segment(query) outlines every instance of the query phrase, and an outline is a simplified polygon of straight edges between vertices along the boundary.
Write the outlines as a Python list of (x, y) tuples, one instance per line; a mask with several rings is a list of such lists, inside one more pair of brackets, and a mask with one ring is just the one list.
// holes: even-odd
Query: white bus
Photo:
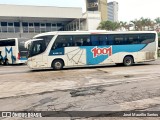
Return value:
[(52, 32), (44, 33), (37, 35), (30, 40), (26, 43), (28, 47), (29, 51), (29, 56), (27, 64), (31, 68), (48, 68), (61, 69), (64, 67), (82, 66), (99, 65), (111, 64), (112, 63), (119, 64), (123, 64), (126, 66), (130, 66), (135, 63), (155, 60), (157, 59), (158, 37), (156, 32), (152, 31), (140, 31), (122, 32), (118, 32), (96, 31), (93, 32), (89, 31), (69, 31), (64, 32)]
[(28, 51), (27, 50), (24, 46), (24, 45), (27, 40), (28, 39), (18, 38), (8, 38), (6, 39), (0, 39), (0, 47), (1, 55), (0, 59), (1, 58), (0, 62), (1, 60), (0, 64), (6, 65), (11, 64), (22, 64), (26, 62), (27, 60)]

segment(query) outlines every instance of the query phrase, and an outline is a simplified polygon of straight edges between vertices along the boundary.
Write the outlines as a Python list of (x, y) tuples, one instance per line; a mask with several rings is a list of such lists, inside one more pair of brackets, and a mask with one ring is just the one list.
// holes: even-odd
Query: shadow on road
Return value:
[(138, 63), (140, 64), (134, 64), (133, 66), (129, 66), (117, 65), (113, 65), (115, 64), (110, 65), (96, 66), (91, 66), (83, 67), (79, 67), (65, 68), (61, 70), (45, 69), (40, 69), (30, 70), (30, 72), (40, 72), (53, 71), (60, 71), (58, 72), (69, 70), (78, 70), (82, 69), (82, 70), (86, 69), (90, 69), (103, 68), (112, 68), (116, 67), (114, 68), (119, 67), (128, 67), (139, 66), (143, 66), (156, 65), (156, 64), (142, 63)]
[(26, 64), (10, 64), (8, 65), (0, 65), (2, 67), (3, 67), (10, 66), (8, 67), (15, 66), (26, 66)]

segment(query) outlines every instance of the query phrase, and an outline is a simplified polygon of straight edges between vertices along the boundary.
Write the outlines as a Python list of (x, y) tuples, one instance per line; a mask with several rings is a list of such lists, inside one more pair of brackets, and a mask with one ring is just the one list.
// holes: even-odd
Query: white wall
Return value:
[(86, 16), (85, 14), (86, 18), (86, 21), (84, 21), (84, 25), (86, 25), (86, 30), (97, 30), (97, 26), (98, 28), (100, 21), (101, 23), (101, 13), (99, 12), (86, 12)]
[(4, 5), (0, 4), (0, 9), (1, 7), (0, 14), (0, 18), (1, 16), (4, 17), (39, 17), (56, 18), (80, 18), (82, 15), (82, 8), (71, 8), (63, 7), (41, 6), (35, 6), (19, 5)]

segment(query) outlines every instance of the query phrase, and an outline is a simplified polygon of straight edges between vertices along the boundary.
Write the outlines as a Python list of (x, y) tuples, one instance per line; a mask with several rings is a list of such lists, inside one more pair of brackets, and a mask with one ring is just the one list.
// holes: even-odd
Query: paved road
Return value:
[[(101, 67), (79, 68), (66, 69), (59, 71), (49, 70), (36, 70), (32, 71), (26, 66), (0, 66), (0, 110), (3, 111), (27, 111), (91, 111), (118, 111), (141, 110), (149, 110), (156, 111), (160, 110), (160, 60), (156, 60), (158, 61), (148, 63), (135, 65), (130, 67), (127, 67), (111, 65), (105, 67)], [(127, 119), (125, 118), (110, 118), (114, 120), (121, 119)], [(94, 119), (107, 119), (105, 118), (91, 118)], [(60, 118), (63, 119), (71, 119), (69, 118)], [(143, 118), (135, 118), (138, 120)], [(4, 118), (7, 120), (11, 118)], [(52, 117), (47, 119), (53, 119)], [(86, 119), (85, 117), (80, 119)]]

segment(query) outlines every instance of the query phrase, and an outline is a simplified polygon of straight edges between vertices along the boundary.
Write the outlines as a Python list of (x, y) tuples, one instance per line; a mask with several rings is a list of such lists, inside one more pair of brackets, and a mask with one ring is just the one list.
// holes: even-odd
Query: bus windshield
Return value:
[(32, 41), (32, 42), (28, 44), (29, 56), (27, 57), (30, 57), (40, 54), (45, 51), (46, 48), (44, 40), (38, 40), (36, 41)]
[(31, 43), (30, 41), (27, 46), (28, 48), (29, 53), (28, 57), (30, 57), (43, 53), (46, 49), (49, 43), (53, 37), (53, 35), (46, 35), (48, 36), (37, 37), (31, 40), (30, 39)]

